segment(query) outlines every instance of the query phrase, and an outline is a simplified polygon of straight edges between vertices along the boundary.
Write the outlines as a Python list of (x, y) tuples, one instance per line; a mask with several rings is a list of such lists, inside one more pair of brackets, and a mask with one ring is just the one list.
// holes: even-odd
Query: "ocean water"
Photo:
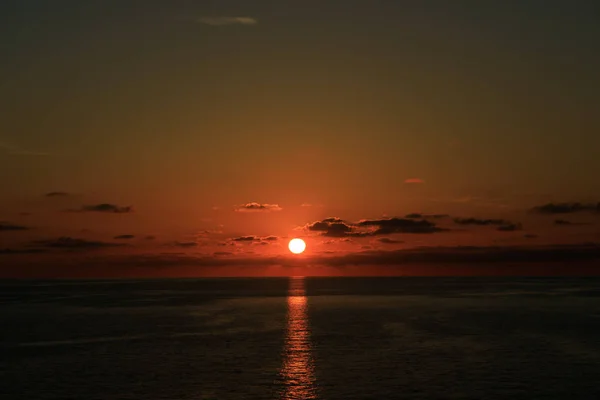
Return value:
[(123, 399), (164, 400), (195, 399), (600, 399), (600, 279), (590, 278), (277, 278), (269, 279), (127, 280), (103, 281), (0, 281), (0, 399), (39, 399)]

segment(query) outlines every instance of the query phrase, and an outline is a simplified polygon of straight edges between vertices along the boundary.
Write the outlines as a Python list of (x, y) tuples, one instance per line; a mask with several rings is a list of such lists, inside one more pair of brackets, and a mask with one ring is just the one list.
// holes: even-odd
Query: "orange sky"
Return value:
[[(597, 110), (600, 31), (593, 2), (502, 3), (426, 2), (371, 2), (291, 1), (168, 2), (153, 0), (141, 3), (65, 1), (65, 8), (35, 0), (0, 4), (0, 40), (9, 61), (0, 66), (0, 276), (123, 276), (360, 274), (530, 273), (532, 269), (460, 269), (455, 264), (471, 265), (498, 261), (523, 265), (552, 262), (587, 264), (598, 261), (600, 181), (600, 140)], [(303, 237), (308, 245), (305, 255), (288, 260), (287, 242), (293, 237)]]

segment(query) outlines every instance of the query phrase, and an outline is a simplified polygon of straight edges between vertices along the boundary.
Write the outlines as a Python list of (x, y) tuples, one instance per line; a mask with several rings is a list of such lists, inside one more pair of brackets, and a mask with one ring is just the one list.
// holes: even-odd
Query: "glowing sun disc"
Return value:
[(303, 240), (298, 238), (291, 239), (288, 246), (290, 251), (295, 254), (299, 254), (303, 252), (306, 248), (306, 244)]

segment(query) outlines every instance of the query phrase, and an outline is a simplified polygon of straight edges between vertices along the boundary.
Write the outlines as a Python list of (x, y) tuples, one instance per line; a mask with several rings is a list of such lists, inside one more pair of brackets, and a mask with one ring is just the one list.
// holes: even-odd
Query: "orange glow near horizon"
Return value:
[(310, 333), (307, 308), (307, 299), (304, 288), (304, 277), (291, 277), (288, 298), (288, 315), (287, 330), (284, 351), (284, 359), (281, 374), (282, 379), (285, 386), (281, 398), (282, 400), (305, 399), (316, 399), (316, 390)]

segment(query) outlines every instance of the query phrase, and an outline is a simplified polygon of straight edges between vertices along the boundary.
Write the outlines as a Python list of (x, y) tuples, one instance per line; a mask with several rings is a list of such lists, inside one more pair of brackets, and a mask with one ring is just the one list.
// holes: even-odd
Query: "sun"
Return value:
[(288, 246), (290, 251), (295, 254), (299, 254), (303, 252), (306, 248), (306, 244), (303, 239), (295, 238), (291, 240), (290, 241)]

